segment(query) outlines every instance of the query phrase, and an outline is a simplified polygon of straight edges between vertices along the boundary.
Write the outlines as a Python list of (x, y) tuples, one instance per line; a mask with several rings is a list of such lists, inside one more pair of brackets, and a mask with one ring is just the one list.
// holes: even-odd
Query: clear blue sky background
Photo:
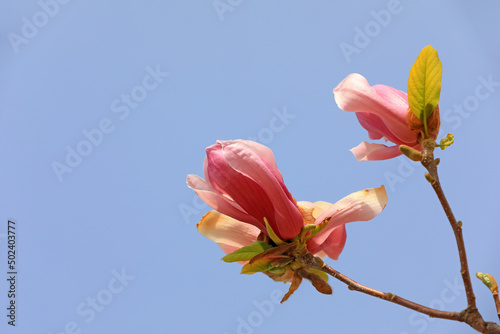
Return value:
[[(500, 52), (498, 16), (500, 5), (497, 1), (272, 1), (221, 0), (227, 11), (218, 14), (211, 1), (73, 1), (55, 6), (53, 0), (0, 3), (0, 204), (0, 333), (234, 333), (318, 332), (327, 333), (475, 333), (464, 324), (430, 319), (398, 306), (347, 289), (342, 283), (332, 280), (333, 296), (319, 295), (307, 281), (283, 306), (272, 303), (273, 295), (286, 293), (288, 286), (261, 275), (239, 275), (240, 265), (221, 263), (222, 250), (196, 232), (196, 223), (208, 210), (184, 184), (187, 173), (201, 174), (205, 148), (219, 139), (254, 138), (272, 148), (289, 190), (299, 200), (334, 202), (352, 192), (385, 184), (390, 199), (387, 207), (374, 221), (349, 224), (347, 244), (339, 260), (328, 262), (343, 273), (371, 287), (392, 292), (422, 304), (453, 311), (465, 309), (466, 301), (460, 282), (458, 257), (452, 232), (420, 166), (398, 159), (380, 162), (357, 162), (348, 150), (368, 138), (353, 114), (341, 112), (335, 104), (332, 89), (351, 72), (361, 73), (373, 84), (386, 84), (406, 91), (408, 73), (420, 50), (429, 44), (437, 49), (444, 68), (440, 106), (443, 132), (454, 132), (457, 142), (448, 150), (438, 152), (442, 182), (457, 217), (463, 221), (471, 271), (490, 272), (500, 278), (499, 159)], [(7, 219), (14, 219), (17, 225), (17, 328), (7, 326)], [(487, 320), (497, 320), (490, 292), (474, 278), (478, 307)], [(286, 122), (274, 123), (275, 116), (287, 112)], [(74, 149), (87, 155), (80, 158), (66, 156)], [(341, 45), (357, 48), (351, 55), (342, 51)], [(355, 37), (368, 28), (369, 37)], [(93, 138), (94, 144), (88, 144), (85, 133)]]

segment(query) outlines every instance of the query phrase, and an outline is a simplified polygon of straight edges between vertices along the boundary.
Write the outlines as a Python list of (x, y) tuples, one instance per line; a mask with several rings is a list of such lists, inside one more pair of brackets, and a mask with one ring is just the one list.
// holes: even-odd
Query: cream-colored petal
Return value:
[(315, 220), (315, 218), (313, 215), (315, 208), (314, 206), (298, 206), (300, 212), (302, 216), (305, 225), (306, 224), (314, 224)]
[(386, 206), (388, 200), (384, 185), (380, 187), (367, 189), (350, 194), (339, 201), (332, 205), (318, 216), (316, 220), (316, 224), (320, 223), (326, 218), (330, 218), (329, 224), (323, 231), (312, 237), (308, 244), (309, 249), (313, 254), (323, 249), (323, 245), (330, 234), (335, 227), (351, 222), (358, 221), (365, 221), (370, 220), (377, 216)]
[(314, 203), (306, 201), (298, 201), (297, 204), (302, 215), (304, 220), (304, 224), (310, 224), (314, 223), (319, 216), (327, 209), (332, 205), (331, 203), (320, 201)]
[(313, 215), (316, 220), (325, 210), (327, 210), (332, 205), (331, 203), (322, 201), (319, 201), (314, 203), (315, 209), (314, 208)]
[(231, 249), (237, 249), (248, 245), (255, 241), (260, 232), (258, 228), (252, 225), (242, 222), (220, 213), (218, 211), (212, 210), (205, 215), (197, 225), (198, 231), (207, 238), (219, 244), (225, 253)]

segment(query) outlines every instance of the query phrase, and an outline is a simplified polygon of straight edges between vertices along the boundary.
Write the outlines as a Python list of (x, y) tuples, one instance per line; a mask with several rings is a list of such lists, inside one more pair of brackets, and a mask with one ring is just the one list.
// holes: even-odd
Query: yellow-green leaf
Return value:
[(441, 90), (442, 66), (437, 51), (431, 45), (427, 45), (420, 53), (410, 71), (408, 83), (408, 98), (409, 106), (416, 117), (420, 119), (424, 125), (425, 134), (427, 135), (427, 119), (432, 113), (438, 104)]
[(257, 241), (249, 245), (241, 248), (225, 256), (221, 259), (225, 262), (247, 261), (251, 259), (255, 256), (273, 247), (272, 246), (263, 241)]
[(454, 135), (450, 133), (448, 133), (447, 137), (446, 137), (442, 139), (441, 140), (439, 145), (442, 150), (443, 150), (452, 145), (454, 141)]
[(272, 268), (271, 262), (274, 261), (271, 259), (261, 259), (252, 263), (248, 263), (242, 267), (241, 274), (253, 274), (257, 272), (260, 272), (267, 271)]

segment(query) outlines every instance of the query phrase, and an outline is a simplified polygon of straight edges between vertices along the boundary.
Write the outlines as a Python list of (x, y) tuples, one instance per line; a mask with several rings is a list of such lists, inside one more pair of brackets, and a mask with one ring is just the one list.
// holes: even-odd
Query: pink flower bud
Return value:
[(407, 122), (408, 101), (407, 94), (389, 86), (379, 85), (370, 86), (366, 79), (359, 74), (353, 73), (346, 77), (333, 91), (338, 107), (344, 111), (355, 112), (359, 122), (368, 132), (369, 138), (373, 140), (382, 139), (389, 141), (397, 145), (393, 146), (364, 142), (351, 150), (358, 161), (365, 160), (383, 160), (392, 158), (400, 155), (399, 145), (406, 145), (421, 151), (422, 147), (418, 141), (419, 131), (410, 127)]
[(261, 232), (269, 236), (264, 221), (264, 216), (279, 239), (286, 241), (298, 236), (306, 224), (318, 225), (329, 219), (328, 224), (323, 230), (307, 240), (307, 247), (310, 252), (319, 256), (327, 255), (336, 260), (343, 249), (346, 238), (345, 223), (371, 220), (383, 210), (387, 203), (387, 196), (384, 187), (361, 190), (349, 195), (334, 204), (323, 202), (296, 202), (284, 184), (282, 176), (276, 165), (272, 151), (268, 148), (255, 142), (244, 140), (235, 140), (231, 141), (220, 141), (208, 148), (204, 166), (205, 180), (195, 175), (188, 175), (187, 184), (209, 205), (215, 209), (206, 214), (197, 226), (200, 233), (218, 244), (226, 254), (255, 242)]
[(273, 154), (270, 149), (258, 143), (246, 140), (235, 140), (231, 141), (220, 141), (206, 149), (207, 155), (204, 168), (205, 180), (193, 175), (189, 175), (187, 181), (189, 187), (193, 188), (204, 201), (218, 211), (240, 221), (254, 225), (267, 234), (264, 218), (265, 217), (274, 231), (280, 239), (285, 240), (291, 239), (298, 235), (302, 228), (303, 224), (302, 216), (295, 201), (283, 182), (283, 178), (276, 165)]

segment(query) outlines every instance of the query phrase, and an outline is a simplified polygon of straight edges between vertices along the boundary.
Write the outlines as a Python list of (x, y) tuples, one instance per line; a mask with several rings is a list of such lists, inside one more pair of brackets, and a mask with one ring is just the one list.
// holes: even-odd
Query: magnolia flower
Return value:
[(336, 103), (340, 109), (350, 112), (355, 112), (359, 122), (368, 132), (370, 139), (375, 140), (382, 138), (397, 144), (393, 146), (364, 142), (351, 150), (358, 161), (367, 160), (383, 160), (392, 158), (400, 155), (399, 145), (406, 145), (420, 151), (422, 147), (418, 140), (419, 131), (407, 124), (408, 100), (407, 94), (389, 86), (379, 85), (370, 86), (366, 79), (359, 74), (353, 73), (346, 77), (333, 91)]
[(226, 254), (255, 242), (262, 232), (269, 236), (266, 226), (266, 221), (280, 240), (288, 241), (298, 236), (306, 224), (319, 224), (329, 219), (329, 223), (323, 230), (307, 240), (307, 248), (309, 252), (322, 256), (327, 255), (333, 259), (337, 259), (343, 249), (346, 238), (345, 224), (349, 222), (370, 220), (379, 214), (387, 204), (387, 196), (384, 187), (363, 190), (347, 196), (333, 205), (325, 202), (296, 202), (286, 187), (271, 150), (265, 146), (255, 142), (246, 140), (235, 140), (231, 141), (219, 141), (206, 149), (207, 154), (204, 165), (204, 179), (194, 175), (188, 175), (187, 183), (190, 188), (194, 189), (198, 196), (214, 209), (206, 214), (197, 225), (199, 232), (204, 236), (217, 243)]

